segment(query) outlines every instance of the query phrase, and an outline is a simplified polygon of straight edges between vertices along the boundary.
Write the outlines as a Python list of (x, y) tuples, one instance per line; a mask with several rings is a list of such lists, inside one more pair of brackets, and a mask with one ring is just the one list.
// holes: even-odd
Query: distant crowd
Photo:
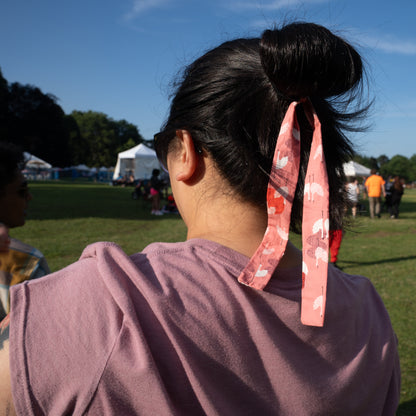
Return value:
[(385, 179), (377, 173), (376, 169), (371, 169), (371, 175), (367, 178), (364, 177), (360, 182), (357, 178), (353, 178), (346, 184), (347, 193), (352, 216), (355, 218), (357, 214), (362, 214), (367, 211), (363, 200), (368, 200), (369, 214), (371, 218), (380, 218), (383, 211), (387, 212), (392, 220), (399, 218), (399, 209), (402, 197), (406, 186), (404, 180), (398, 176), (394, 177), (390, 176)]

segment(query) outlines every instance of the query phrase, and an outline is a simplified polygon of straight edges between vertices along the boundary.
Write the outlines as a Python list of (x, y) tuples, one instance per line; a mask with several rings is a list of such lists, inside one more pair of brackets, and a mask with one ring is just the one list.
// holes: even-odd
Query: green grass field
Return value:
[[(30, 184), (33, 196), (26, 226), (12, 230), (11, 235), (39, 248), (47, 259), (53, 272), (75, 261), (81, 254), (84, 246), (97, 241), (115, 241), (129, 254), (142, 250), (147, 244), (156, 241), (180, 241), (186, 239), (186, 229), (179, 216), (170, 214), (160, 217), (150, 216), (150, 202), (143, 200), (133, 200), (131, 196), (132, 188), (120, 188), (107, 185), (45, 182)], [(399, 220), (391, 220), (385, 212), (380, 219), (371, 220), (365, 213), (357, 219), (346, 233), (341, 246), (338, 263), (346, 273), (365, 275), (370, 278), (385, 302), (398, 337), (402, 371), (402, 387), (401, 404), (397, 415), (416, 415), (416, 224), (416, 189), (408, 189), (403, 197)], [(294, 244), (299, 245), (300, 237), (294, 236)]]

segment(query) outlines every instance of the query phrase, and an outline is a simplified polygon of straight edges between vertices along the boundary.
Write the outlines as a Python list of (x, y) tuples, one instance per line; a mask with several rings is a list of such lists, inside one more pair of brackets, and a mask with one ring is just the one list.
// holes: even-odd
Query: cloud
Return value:
[(365, 35), (360, 37), (360, 43), (384, 52), (405, 55), (416, 55), (416, 42), (411, 40), (402, 40), (395, 38), (391, 36), (380, 37), (376, 37)]
[(148, 10), (161, 7), (169, 3), (170, 3), (171, 0), (134, 0), (133, 3), (131, 10), (124, 15), (125, 20), (131, 20), (133, 19), (144, 12), (148, 11)]
[(266, 11), (277, 10), (285, 8), (289, 8), (294, 6), (303, 5), (307, 3), (312, 4), (325, 3), (331, 0), (277, 0), (264, 3), (260, 1), (237, 1), (229, 3), (229, 8), (235, 9), (244, 10), (258, 9)]

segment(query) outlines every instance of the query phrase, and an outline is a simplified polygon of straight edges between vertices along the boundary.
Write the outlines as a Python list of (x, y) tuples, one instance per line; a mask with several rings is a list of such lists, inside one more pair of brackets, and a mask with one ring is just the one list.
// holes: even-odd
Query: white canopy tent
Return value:
[(348, 162), (343, 165), (344, 172), (347, 177), (362, 176), (366, 176), (366, 177), (370, 176), (371, 172), (372, 171), (368, 168), (356, 162), (352, 161)]
[(143, 144), (138, 145), (125, 151), (119, 153), (118, 156), (116, 165), (113, 176), (113, 180), (116, 180), (120, 175), (124, 175), (133, 172), (135, 179), (150, 179), (153, 169), (161, 169), (158, 159), (154, 150), (147, 147)]
[(52, 165), (45, 161), (27, 152), (24, 152), (24, 156), (26, 164), (25, 163), (25, 168), (28, 169), (51, 169)]

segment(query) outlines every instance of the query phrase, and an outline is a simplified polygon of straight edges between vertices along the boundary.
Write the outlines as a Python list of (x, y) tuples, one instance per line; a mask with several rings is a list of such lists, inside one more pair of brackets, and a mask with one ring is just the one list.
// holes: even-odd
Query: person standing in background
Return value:
[(404, 193), (404, 187), (398, 175), (394, 179), (391, 194), (391, 203), (389, 207), (390, 218), (395, 219), (397, 219), (399, 214), (399, 207), (403, 193)]
[(385, 181), (381, 176), (377, 174), (376, 169), (371, 169), (371, 176), (365, 181), (365, 185), (369, 199), (369, 203), (370, 217), (373, 218), (376, 216), (380, 219), (381, 199), (381, 193), (385, 198), (385, 187), (384, 189)]
[(330, 261), (331, 264), (339, 269), (341, 268), (337, 265), (337, 263), (339, 250), (342, 242), (343, 234), (343, 230), (341, 229), (338, 229), (334, 230), (330, 230), (329, 239)]
[(352, 215), (355, 219), (357, 211), (357, 207), (359, 200), (359, 196), (360, 192), (357, 179), (354, 179), (354, 180), (347, 184), (347, 194), (349, 202), (352, 211)]
[(159, 215), (157, 216), (163, 215), (163, 213), (160, 208), (160, 196), (162, 188), (164, 184), (162, 180), (159, 179), (160, 170), (158, 169), (153, 169), (152, 174), (150, 181), (150, 187), (151, 185), (150, 192), (152, 207), (151, 214), (154, 215)]
[(385, 200), (383, 205), (383, 209), (385, 206), (386, 210), (386, 211), (390, 212), (391, 208), (391, 201), (393, 186), (394, 186), (393, 179), (391, 176), (388, 176), (387, 180), (386, 178), (385, 189)]

